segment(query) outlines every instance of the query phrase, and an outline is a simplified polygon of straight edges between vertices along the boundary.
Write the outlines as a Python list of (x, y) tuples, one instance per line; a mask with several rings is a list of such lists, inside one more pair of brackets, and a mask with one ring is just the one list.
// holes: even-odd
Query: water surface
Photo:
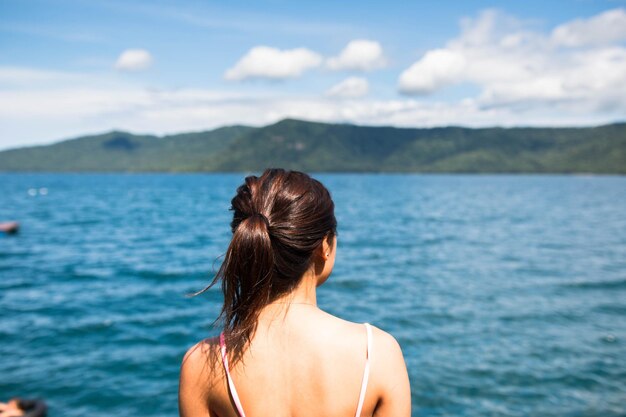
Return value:
[[(583, 176), (345, 175), (317, 175), (333, 193), (339, 225), (339, 245), (335, 272), (317, 295), (321, 307), (348, 320), (372, 323), (392, 333), (402, 346), (410, 374), (414, 416), (626, 416), (626, 178)], [(220, 293), (212, 290), (200, 297), (188, 298), (184, 294), (201, 289), (210, 279), (229, 240), (229, 201), (244, 175), (128, 175), (0, 174), (0, 220), (16, 219), (23, 224), (19, 236), (0, 236), (0, 401), (16, 395), (44, 397), (50, 405), (50, 416), (177, 416), (178, 366), (187, 347), (214, 331), (208, 328), (220, 308)]]

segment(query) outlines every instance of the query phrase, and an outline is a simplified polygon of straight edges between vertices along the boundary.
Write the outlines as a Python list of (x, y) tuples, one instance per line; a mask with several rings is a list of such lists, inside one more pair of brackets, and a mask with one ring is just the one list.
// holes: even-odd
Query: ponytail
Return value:
[(224, 261), (216, 277), (222, 280), (222, 289), (224, 296), (224, 305), (220, 316), (224, 322), (224, 332), (227, 339), (227, 346), (237, 352), (241, 352), (254, 332), (259, 311), (264, 306), (270, 301), (271, 292), (272, 274), (274, 263), (267, 219), (261, 214), (257, 213), (243, 220), (236, 228), (226, 253)]

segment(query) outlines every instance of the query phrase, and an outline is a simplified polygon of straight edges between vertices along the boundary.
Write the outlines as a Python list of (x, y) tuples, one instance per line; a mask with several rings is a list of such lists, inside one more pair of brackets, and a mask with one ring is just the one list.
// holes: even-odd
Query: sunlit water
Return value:
[[(392, 333), (401, 344), (410, 373), (414, 416), (626, 416), (626, 177), (539, 176), (318, 175), (334, 195), (339, 226), (339, 249), (335, 272), (317, 295), (322, 308), (352, 321), (372, 323)], [(220, 293), (214, 290), (192, 299), (184, 296), (206, 285), (228, 242), (229, 201), (244, 175), (30, 175), (0, 174), (0, 220), (19, 220), (23, 227), (19, 236), (0, 236), (0, 401), (16, 395), (45, 398), (52, 417), (176, 416), (179, 361), (189, 345), (211, 333), (209, 326), (220, 308)]]

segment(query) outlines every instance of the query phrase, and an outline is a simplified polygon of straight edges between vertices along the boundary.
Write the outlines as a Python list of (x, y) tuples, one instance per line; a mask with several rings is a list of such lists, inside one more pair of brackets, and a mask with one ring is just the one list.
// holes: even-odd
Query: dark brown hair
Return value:
[(210, 286), (220, 281), (225, 299), (219, 318), (223, 321), (224, 331), (228, 351), (233, 361), (239, 360), (254, 333), (261, 309), (276, 299), (294, 290), (313, 261), (312, 255), (326, 237), (333, 239), (336, 235), (336, 220), (334, 214), (334, 204), (328, 191), (320, 182), (301, 172), (278, 169), (267, 169), (260, 177), (247, 176), (231, 202), (233, 214), (231, 225), (233, 235), (222, 264)]

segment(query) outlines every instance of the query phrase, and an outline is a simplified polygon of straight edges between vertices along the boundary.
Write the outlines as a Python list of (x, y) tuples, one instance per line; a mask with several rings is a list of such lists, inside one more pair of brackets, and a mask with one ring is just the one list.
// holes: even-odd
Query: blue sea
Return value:
[[(334, 273), (317, 295), (321, 308), (351, 321), (372, 323), (392, 333), (402, 346), (410, 376), (414, 416), (626, 416), (626, 177), (602, 176), (493, 175), (377, 175), (325, 174), (316, 176), (332, 191), (339, 225), (338, 255)], [(135, 175), (0, 174), (0, 221), (17, 220), (23, 227), (17, 236), (0, 235), (0, 401), (14, 396), (39, 397), (48, 401), (50, 417), (176, 416), (179, 364), (188, 346), (217, 331), (211, 328), (222, 301), (217, 288), (194, 298), (186, 296), (208, 284), (229, 241), (230, 200), (245, 174)]]

